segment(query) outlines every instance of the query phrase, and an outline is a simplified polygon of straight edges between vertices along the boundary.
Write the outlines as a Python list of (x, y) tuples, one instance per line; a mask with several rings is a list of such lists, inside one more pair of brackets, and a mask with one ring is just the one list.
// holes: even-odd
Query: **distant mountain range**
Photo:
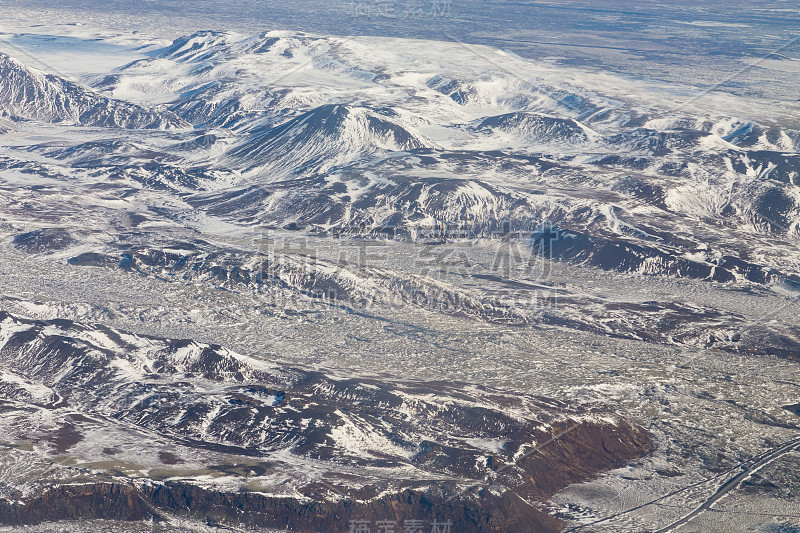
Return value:
[[(381, 61), (367, 54), (371, 43), (278, 32), (245, 37), (221, 32), (198, 32), (96, 81), (96, 91), (35, 71), (3, 55), (0, 107), (7, 116), (48, 122), (127, 129), (135, 128), (180, 129), (179, 138), (131, 138), (27, 147), (56, 160), (131, 178), (152, 187), (183, 192), (187, 206), (233, 223), (332, 232), (394, 233), (410, 237), (443, 224), (483, 236), (508, 228), (519, 231), (547, 223), (588, 237), (555, 248), (556, 259), (645, 274), (684, 275), (717, 281), (746, 280), (762, 283), (782, 280), (800, 270), (800, 258), (790, 255), (780, 240), (796, 235), (800, 201), (794, 185), (800, 178), (799, 132), (738, 118), (695, 116), (633, 101), (627, 102), (554, 77), (557, 72), (537, 69), (514, 57), (503, 58), (520, 69), (519, 77), (502, 70), (486, 73), (467, 66), (477, 58), (459, 58), (450, 65), (431, 62), (443, 44), (430, 43), (428, 55), (406, 56), (403, 47), (381, 50)], [(127, 95), (143, 101), (172, 94), (174, 101), (158, 111), (102, 95)]]

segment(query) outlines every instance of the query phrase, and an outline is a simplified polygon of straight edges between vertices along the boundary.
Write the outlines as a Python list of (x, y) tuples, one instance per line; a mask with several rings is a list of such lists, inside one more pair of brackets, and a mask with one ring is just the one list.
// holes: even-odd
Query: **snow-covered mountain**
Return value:
[[(606, 412), (577, 410), (547, 398), (512, 396), (484, 387), (439, 384), (387, 383), (380, 380), (343, 378), (285, 366), (236, 354), (222, 347), (189, 341), (139, 336), (107, 327), (62, 321), (32, 321), (0, 311), (0, 392), (8, 403), (0, 416), (0, 424), (6, 437), (33, 436), (55, 456), (67, 453), (83, 457), (99, 453), (110, 460), (140, 463), (143, 468), (171, 469), (187, 460), (207, 468), (229, 456), (270, 466), (248, 482), (262, 484), (259, 500), (239, 507), (253, 518), (234, 518), (234, 523), (258, 523), (269, 528), (296, 521), (304, 528), (346, 524), (348, 514), (374, 514), (394, 519), (415, 511), (411, 502), (399, 503), (391, 511), (370, 510), (370, 505), (381, 507), (386, 494), (419, 495), (446, 506), (454, 498), (479, 513), (480, 517), (450, 519), (465, 527), (479, 519), (484, 531), (530, 531), (501, 510), (500, 495), (512, 488), (530, 498), (543, 498), (564, 485), (602, 468), (618, 466), (649, 451), (650, 441), (637, 426)], [(555, 430), (571, 428), (560, 447), (501, 469), (486, 456), (497, 451), (509, 459), (525, 453)], [(491, 476), (496, 493), (479, 505), (461, 493), (457, 482)], [(50, 491), (53, 509), (29, 496), (28, 503), (55, 520), (70, 505)], [(546, 532), (558, 523), (532, 507), (526, 514)], [(330, 518), (306, 512), (312, 493), (320, 504), (331, 505)], [(6, 522), (21, 525), (37, 521), (19, 510), (13, 519), (5, 508), (0, 514)], [(151, 499), (147, 489), (139, 488), (136, 493), (154, 507), (173, 512), (175, 505)], [(201, 497), (185, 505), (194, 516), (209, 512)], [(340, 498), (343, 490), (358, 490), (360, 509), (352, 509), (353, 502)], [(49, 411), (57, 416), (31, 429), (30, 421)], [(99, 510), (84, 511), (83, 518), (119, 518)], [(445, 515), (441, 508), (416, 512), (428, 519)], [(258, 519), (260, 509), (269, 504), (278, 504), (274, 513)], [(582, 446), (594, 447), (575, 461), (567, 459)], [(93, 497), (108, 504), (108, 497), (99, 491)], [(167, 491), (169, 486), (159, 479), (151, 481)], [(123, 450), (116, 448), (123, 442), (137, 445)], [(192, 481), (183, 480), (184, 491), (192, 487)], [(269, 473), (280, 468), (279, 480)], [(98, 440), (98, 429), (107, 436)], [(527, 481), (534, 474), (538, 483)]]
[[(546, 223), (585, 237), (553, 250), (557, 259), (613, 270), (672, 276), (683, 275), (718, 281), (748, 280), (767, 284), (800, 271), (800, 257), (785, 258), (786, 246), (769, 239), (794, 236), (800, 216), (798, 133), (777, 123), (665, 110), (650, 86), (634, 86), (628, 95), (605, 94), (608, 79), (598, 78), (560, 80), (557, 70), (502, 53), (488, 62), (479, 50), (474, 57), (448, 56), (449, 44), (427, 43), (427, 53), (409, 55), (410, 43), (331, 38), (288, 32), (271, 32), (250, 36), (221, 32), (198, 32), (121, 68), (96, 86), (107, 94), (161, 102), (196, 126), (191, 134), (165, 139), (103, 139), (72, 145), (51, 143), (27, 149), (77, 166), (100, 168), (149, 187), (184, 192), (187, 209), (199, 209), (228, 223), (336, 232), (391, 233), (409, 238), (445, 226), (482, 237), (505, 230), (529, 231)], [(65, 103), (56, 109), (80, 108), (85, 91), (45, 100)], [(22, 79), (53, 80), (13, 62)]]
[(21, 118), (53, 123), (113, 128), (134, 129), (171, 129), (185, 127), (186, 123), (170, 112), (166, 111), (155, 111), (132, 103), (106, 98), (85, 87), (55, 75), (44, 73), (17, 61), (6, 54), (0, 52), (0, 113), (17, 118)]
[[(350, 519), (453, 519), (453, 531), (556, 531), (562, 524), (539, 508), (556, 491), (654, 451), (649, 435), (615, 411), (626, 410), (659, 439), (658, 458), (703, 463), (689, 487), (739, 467), (744, 452), (791, 428), (786, 397), (751, 406), (732, 398), (777, 387), (778, 372), (800, 360), (800, 333), (788, 316), (800, 290), (800, 258), (795, 241), (800, 229), (800, 129), (784, 115), (796, 107), (712, 93), (701, 106), (690, 89), (521, 58), (508, 51), (459, 43), (364, 37), (329, 37), (282, 30), (250, 35), (207, 30), (156, 45), (148, 41), (107, 74), (87, 76), (91, 89), (0, 55), (0, 318), (0, 429), (21, 445), (0, 451), (0, 521), (17, 525), (57, 518), (152, 518), (179, 512), (212, 523), (317, 531), (347, 530)], [(682, 481), (665, 462), (635, 480), (658, 492)], [(725, 419), (708, 428), (708, 412), (724, 412), (761, 425), (743, 437), (729, 435)], [(525, 394), (429, 378), (441, 370), (502, 387), (524, 387)], [(676, 443), (692, 421), (703, 426), (702, 437), (681, 448)], [(745, 370), (768, 363), (778, 370), (754, 382)], [(728, 457), (708, 450), (714, 432), (725, 436)], [(527, 378), (554, 393), (540, 396)], [(46, 479), (54, 489), (38, 498)], [(693, 371), (697, 359), (713, 368)], [(415, 370), (420, 380), (395, 374)]]
[(559, 147), (568, 149), (571, 145), (582, 145), (586, 150), (591, 141), (600, 139), (600, 135), (571, 118), (560, 118), (529, 112), (515, 112), (484, 118), (477, 125), (477, 130), (491, 134), (506, 134), (512, 142), (518, 143), (522, 141), (530, 146), (549, 146), (551, 150)]
[(250, 170), (258, 167), (258, 176), (273, 181), (292, 176), (304, 176), (314, 173), (322, 173), (355, 160), (373, 156), (378, 152), (385, 156), (389, 152), (409, 151), (435, 147), (434, 143), (393, 117), (390, 109), (382, 114), (369, 109), (342, 105), (329, 104), (314, 109), (275, 127), (249, 130), (247, 139), (230, 151), (229, 155), (239, 166)]

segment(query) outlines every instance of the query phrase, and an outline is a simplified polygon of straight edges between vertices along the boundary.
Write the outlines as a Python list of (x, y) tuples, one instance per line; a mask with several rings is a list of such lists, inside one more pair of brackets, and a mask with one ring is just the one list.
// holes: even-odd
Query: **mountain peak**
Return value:
[(60, 123), (84, 126), (114, 127), (128, 129), (173, 129), (187, 126), (185, 122), (172, 113), (153, 110), (134, 104), (105, 97), (81, 85), (56, 75), (44, 73), (20, 62), (6, 54), (0, 53), (0, 113), (25, 119), (51, 123)]
[(401, 152), (424, 148), (436, 148), (435, 143), (407, 125), (402, 124), (386, 114), (364, 107), (331, 103), (317, 107), (275, 127), (254, 130), (250, 138), (233, 151), (231, 155), (237, 162), (246, 163), (249, 169), (257, 168), (270, 171), (278, 178), (294, 174), (324, 172), (336, 166), (346, 164), (366, 155), (382, 151), (391, 152)]

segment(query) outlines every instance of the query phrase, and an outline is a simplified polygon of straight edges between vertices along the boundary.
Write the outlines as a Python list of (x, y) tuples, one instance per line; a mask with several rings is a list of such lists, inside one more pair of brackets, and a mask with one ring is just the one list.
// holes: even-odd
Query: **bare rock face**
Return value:
[(16, 247), (29, 253), (44, 253), (62, 250), (69, 247), (74, 241), (69, 232), (61, 228), (45, 228), (14, 236), (12, 243)]
[(156, 512), (139, 491), (128, 485), (104, 483), (90, 483), (90, 484), (58, 486), (26, 501), (22, 504), (16, 503), (0, 502), (0, 522), (11, 525), (36, 524), (56, 520), (82, 519), (93, 518), (128, 521), (143, 520), (157, 516)]

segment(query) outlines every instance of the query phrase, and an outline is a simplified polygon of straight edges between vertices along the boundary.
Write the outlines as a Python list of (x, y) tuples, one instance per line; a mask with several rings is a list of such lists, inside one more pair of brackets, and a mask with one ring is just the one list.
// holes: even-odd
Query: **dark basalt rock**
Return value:
[(669, 246), (658, 247), (574, 231), (551, 226), (531, 235), (531, 246), (535, 252), (549, 258), (580, 264), (586, 264), (606, 270), (625, 272), (636, 272), (649, 275), (661, 275), (692, 278), (710, 281), (729, 282), (741, 277), (753, 282), (764, 284), (777, 279), (783, 279), (785, 275), (763, 266), (751, 263), (734, 256), (726, 255), (714, 263), (685, 258)]
[(172, 481), (140, 484), (96, 483), (77, 485), (62, 485), (22, 502), (0, 502), (0, 523), (19, 526), (66, 519), (159, 520), (164, 515), (179, 515), (221, 524), (288, 529), (300, 532), (321, 532), (348, 531), (351, 521), (366, 521), (371, 524), (381, 520), (395, 521), (400, 525), (407, 520), (421, 520), (427, 524), (449, 522), (453, 531), (484, 533), (520, 533), (561, 531), (561, 522), (525, 502), (523, 497), (542, 501), (569, 484), (590, 478), (603, 470), (621, 466), (629, 460), (650, 451), (651, 445), (647, 436), (629, 425), (611, 431), (599, 425), (588, 425), (569, 432), (565, 427), (554, 428), (554, 432), (564, 432), (557, 446), (545, 447), (528, 461), (523, 461), (527, 476), (521, 485), (497, 495), (503, 481), (496, 481), (491, 492), (483, 486), (461, 491), (455, 487), (427, 491), (405, 490), (366, 502), (352, 500), (347, 497), (337, 502), (323, 501), (300, 501), (289, 498), (277, 498), (245, 492), (232, 493), (202, 488), (187, 482)]
[[(66, 519), (142, 520), (173, 513), (217, 523), (309, 531), (347, 531), (350, 520), (450, 520), (454, 531), (495, 532), (558, 531), (559, 522), (526, 502), (545, 500), (564, 487), (648, 454), (653, 443), (642, 428), (608, 413), (573, 408), (551, 399), (509, 393), (484, 387), (435, 382), (388, 383), (377, 379), (333, 379), (320, 372), (257, 363), (218, 346), (152, 337), (135, 337), (100, 325), (85, 325), (65, 320), (37, 321), (0, 312), (0, 328), (14, 328), (0, 352), (2, 367), (31, 382), (43, 384), (70, 403), (70, 414), (63, 414), (63, 425), (37, 438), (52, 445), (56, 454), (69, 454), (84, 438), (80, 426), (93, 420), (74, 411), (105, 416), (170, 439), (182, 447), (262, 462), (251, 469), (284, 470), (306, 500), (204, 488), (190, 481), (64, 484), (22, 501), (0, 501), (0, 523), (19, 525)], [(268, 458), (275, 450), (330, 465), (332, 473), (348, 465), (348, 481), (333, 478), (323, 486), (291, 477), (291, 464)], [(355, 425), (372, 440), (391, 442), (391, 446), (363, 453), (336, 439), (335, 430)], [(497, 453), (468, 443), (472, 439), (490, 438), (505, 443)], [(156, 456), (161, 464), (180, 465), (181, 456), (164, 450)], [(417, 474), (413, 480), (396, 479), (397, 468), (413, 467)], [(25, 392), (2, 387), (4, 398), (21, 400)], [(148, 348), (145, 359), (138, 358), (134, 347), (146, 341)], [(363, 467), (366, 482), (347, 486)], [(221, 469), (236, 471), (235, 464)]]
[(62, 520), (91, 519), (91, 518), (129, 521), (150, 519), (158, 516), (158, 512), (146, 500), (144, 494), (130, 485), (106, 483), (90, 483), (77, 485), (60, 485), (38, 496), (27, 499), (22, 502), (12, 502), (0, 500), (0, 523), (13, 526), (22, 526)]
[(54, 252), (68, 248), (74, 241), (69, 231), (59, 228), (44, 228), (15, 236), (12, 241), (15, 247), (31, 254)]
[(180, 482), (168, 482), (138, 486), (116, 483), (94, 483), (78, 485), (61, 485), (25, 502), (0, 502), (0, 524), (20, 527), (62, 520), (83, 520), (98, 519), (122, 521), (161, 520), (168, 514), (190, 517), (211, 524), (222, 524), (261, 528), (283, 528), (300, 533), (348, 532), (351, 522), (365, 522), (372, 525), (381, 520), (394, 521), (399, 529), (405, 521), (419, 520), (429, 529), (434, 522), (450, 524), (451, 531), (470, 533), (545, 533), (561, 531), (561, 522), (522, 501), (518, 496), (507, 494), (500, 497), (490, 494), (483, 494), (468, 499), (447, 501), (417, 491), (405, 491), (367, 503), (344, 501), (340, 503), (312, 503), (283, 498), (270, 498), (259, 494), (219, 492)]

